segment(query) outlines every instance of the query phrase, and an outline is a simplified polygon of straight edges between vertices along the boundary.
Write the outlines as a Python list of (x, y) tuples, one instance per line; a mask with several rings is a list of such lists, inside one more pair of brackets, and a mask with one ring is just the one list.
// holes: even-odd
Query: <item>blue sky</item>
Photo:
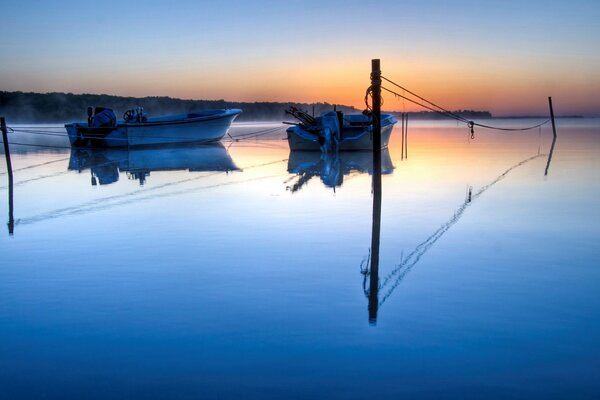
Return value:
[(272, 1), (137, 1), (119, 2), (31, 1), (3, 2), (0, 50), (4, 57), (0, 77), (0, 90), (98, 92), (125, 95), (165, 95), (188, 98), (223, 98), (232, 100), (325, 101), (359, 105), (367, 83), (371, 58), (381, 58), (384, 73), (408, 86), (453, 108), (487, 108), (501, 114), (538, 112), (537, 99), (553, 94), (566, 111), (600, 115), (600, 2), (590, 1), (370, 1), (310, 1), (294, 2)]

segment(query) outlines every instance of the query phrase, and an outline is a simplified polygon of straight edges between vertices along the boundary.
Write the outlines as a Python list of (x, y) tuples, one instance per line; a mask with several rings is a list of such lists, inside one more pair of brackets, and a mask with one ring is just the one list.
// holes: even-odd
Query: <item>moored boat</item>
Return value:
[(209, 110), (156, 117), (148, 117), (141, 107), (125, 112), (123, 121), (117, 121), (112, 110), (97, 106), (92, 114), (92, 107), (88, 107), (88, 123), (73, 123), (65, 125), (71, 145), (75, 147), (115, 147), (138, 146), (180, 143), (200, 143), (215, 142), (221, 140), (228, 131), (234, 119), (242, 112), (238, 109), (227, 109)]
[[(345, 115), (340, 111), (333, 111), (325, 113), (318, 117), (313, 117), (293, 107), (286, 111), (301, 122), (287, 129), (287, 137), (291, 151), (320, 151), (324, 152), (339, 151), (364, 151), (373, 149), (372, 120), (371, 116), (363, 114), (349, 114)], [(381, 114), (381, 149), (387, 148), (392, 129), (397, 120), (392, 114)]]

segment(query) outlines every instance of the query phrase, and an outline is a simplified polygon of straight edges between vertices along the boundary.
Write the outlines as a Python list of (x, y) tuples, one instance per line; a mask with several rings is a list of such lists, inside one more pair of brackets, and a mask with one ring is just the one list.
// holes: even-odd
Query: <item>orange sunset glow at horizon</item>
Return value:
[[(121, 11), (102, 23), (89, 25), (90, 6), (70, 7), (65, 3), (51, 7), (25, 2), (4, 7), (5, 22), (0, 29), (6, 39), (2, 46), (6, 55), (0, 75), (0, 90), (11, 91), (93, 93), (126, 96), (168, 96), (174, 98), (239, 102), (324, 102), (364, 108), (364, 93), (369, 85), (370, 59), (380, 58), (384, 76), (447, 108), (488, 111), (497, 116), (546, 115), (548, 95), (554, 98), (558, 115), (600, 116), (600, 24), (600, 8), (593, 2), (554, 2), (541, 8), (534, 2), (524, 2), (518, 6), (502, 2), (436, 2), (420, 4), (386, 1), (377, 2), (373, 9), (377, 16), (375, 22), (367, 22), (364, 4), (346, 1), (342, 8), (334, 2), (320, 2), (293, 10), (283, 3), (234, 1), (223, 4), (186, 2), (183, 8), (150, 3), (142, 8), (109, 1), (105, 7), (113, 6)], [(384, 109), (391, 111), (421, 111), (418, 107), (384, 93)]]

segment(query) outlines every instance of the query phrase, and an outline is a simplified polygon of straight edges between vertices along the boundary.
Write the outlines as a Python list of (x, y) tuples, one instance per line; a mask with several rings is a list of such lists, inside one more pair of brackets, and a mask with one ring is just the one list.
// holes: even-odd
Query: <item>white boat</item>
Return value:
[(123, 121), (117, 121), (112, 110), (97, 106), (92, 116), (91, 106), (88, 110), (88, 123), (73, 123), (65, 125), (71, 145), (75, 147), (115, 147), (138, 146), (179, 143), (198, 143), (215, 142), (221, 140), (228, 131), (233, 121), (242, 111), (238, 109), (230, 109), (208, 110), (189, 113), (148, 118), (142, 108), (126, 111)]
[[(373, 149), (372, 120), (370, 116), (362, 114), (355, 114), (345, 115), (340, 111), (327, 112), (316, 118), (309, 115), (292, 107), (287, 111), (301, 122), (287, 129), (287, 137), (291, 151), (320, 151), (324, 152), (339, 151), (364, 151)], [(381, 114), (381, 149), (387, 148), (392, 129), (397, 120), (392, 114)]]
[(68, 169), (80, 172), (91, 169), (92, 185), (98, 184), (103, 185), (113, 183), (119, 180), (119, 174), (124, 173), (143, 184), (151, 172), (164, 171), (174, 171), (187, 170), (191, 172), (227, 172), (239, 170), (222, 143), (216, 143), (181, 145), (170, 145), (158, 147), (116, 148), (72, 148)]

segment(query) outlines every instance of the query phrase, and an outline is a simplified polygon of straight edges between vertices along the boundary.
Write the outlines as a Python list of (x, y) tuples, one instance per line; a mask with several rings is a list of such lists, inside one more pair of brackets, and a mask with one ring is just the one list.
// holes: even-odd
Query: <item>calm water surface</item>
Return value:
[[(474, 140), (468, 139), (466, 129), (449, 123), (413, 123), (409, 131), (408, 158), (402, 156), (399, 128), (383, 158), (380, 232), (373, 232), (373, 198), (370, 154), (353, 153), (321, 160), (319, 154), (291, 154), (279, 135), (221, 145), (158, 149), (95, 151), (59, 149), (66, 144), (64, 137), (12, 133), (11, 141), (57, 146), (53, 148), (13, 145), (14, 233), (10, 236), (6, 166), (1, 159), (0, 304), (0, 398), (90, 399), (285, 398), (600, 398), (600, 120), (562, 120), (547, 177), (545, 173), (552, 137), (549, 126), (526, 134), (502, 134), (478, 129)], [(372, 286), (372, 235), (380, 233), (378, 283)]]

